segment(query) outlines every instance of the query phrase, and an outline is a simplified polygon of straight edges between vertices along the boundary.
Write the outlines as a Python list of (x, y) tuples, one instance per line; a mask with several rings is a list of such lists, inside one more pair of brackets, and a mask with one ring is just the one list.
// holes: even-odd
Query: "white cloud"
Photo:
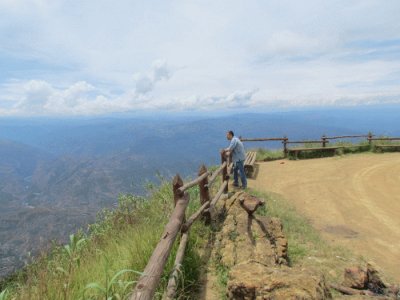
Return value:
[(253, 101), (253, 97), (257, 90), (258, 89), (252, 90), (245, 90), (235, 91), (229, 94), (225, 95), (212, 96), (208, 95), (193, 95), (172, 101), (158, 102), (154, 103), (153, 108), (158, 109), (178, 111), (193, 110), (205, 111), (216, 110), (216, 109), (221, 110), (233, 109), (242, 108), (246, 108), (252, 105)]
[(168, 80), (172, 75), (172, 71), (164, 60), (157, 60), (152, 64), (151, 71), (144, 73), (139, 73), (134, 76), (133, 87), (120, 93), (108, 94), (85, 81), (80, 81), (63, 88), (57, 88), (50, 83), (44, 80), (12, 81), (0, 87), (0, 92), (3, 96), (4, 100), (0, 102), (0, 114), (5, 115), (80, 115), (103, 114), (136, 110), (152, 109), (158, 106), (157, 101), (149, 95), (154, 89), (158, 82)]
[[(2, 67), (0, 78), (0, 114), (85, 114), (142, 109), (180, 109), (180, 106), (192, 109), (212, 109), (278, 106), (319, 105), (354, 103), (371, 103), (372, 99), (393, 99), (399, 94), (400, 68), (400, 22), (398, 16), (400, 4), (397, 0), (387, 0), (384, 5), (379, 0), (333, 1), (308, 0), (304, 1), (181, 1), (137, 1), (123, 0), (113, 3), (104, 0), (73, 2), (62, 0), (0, 0), (0, 60)], [(165, 59), (153, 62), (159, 56)]]
[(326, 50), (326, 48), (329, 44), (329, 40), (323, 41), (317, 38), (314, 38), (290, 31), (286, 30), (285, 31), (277, 32), (273, 33), (266, 41), (263, 51), (262, 51), (264, 55), (273, 56), (286, 56), (284, 57), (293, 56), (300, 56), (304, 55), (309, 56), (319, 53)]
[(151, 72), (148, 74), (143, 74), (139, 73), (134, 75), (135, 87), (135, 91), (139, 94), (145, 94), (153, 90), (157, 82), (164, 80), (168, 80), (172, 75), (172, 71), (167, 65), (166, 60), (157, 60), (153, 62)]

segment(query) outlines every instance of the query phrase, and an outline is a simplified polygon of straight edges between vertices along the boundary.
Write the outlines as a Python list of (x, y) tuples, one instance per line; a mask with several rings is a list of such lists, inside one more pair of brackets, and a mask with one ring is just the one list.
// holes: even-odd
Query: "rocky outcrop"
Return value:
[(357, 266), (353, 266), (345, 269), (344, 274), (344, 280), (341, 285), (330, 285), (334, 288), (352, 299), (400, 299), (400, 290), (398, 285), (391, 285), (384, 280), (381, 275), (376, 266), (369, 262), (365, 267)]
[(285, 266), (279, 267), (269, 267), (254, 261), (236, 265), (230, 270), (227, 290), (229, 299), (329, 299), (330, 295), (323, 276), (317, 275), (305, 269), (293, 269)]
[(362, 268), (357, 266), (355, 267), (346, 268), (344, 274), (344, 280), (342, 284), (343, 286), (356, 289), (365, 289), (367, 286), (368, 280), (367, 271), (362, 269)]
[(331, 297), (323, 276), (306, 269), (288, 267), (288, 243), (283, 231), (280, 219), (254, 215), (254, 210), (264, 203), (243, 192), (239, 192), (226, 200), (222, 208), (225, 213), (225, 218), (222, 228), (217, 237), (216, 244), (220, 263), (229, 268), (227, 291), (228, 299), (327, 299)]

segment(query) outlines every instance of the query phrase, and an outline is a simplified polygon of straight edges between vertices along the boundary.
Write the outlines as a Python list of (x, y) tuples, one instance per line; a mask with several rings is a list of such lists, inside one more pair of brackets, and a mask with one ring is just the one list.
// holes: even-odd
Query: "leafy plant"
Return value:
[(0, 294), (0, 300), (4, 300), (8, 299), (8, 290), (7, 289), (3, 290)]
[[(110, 279), (108, 275), (107, 268), (106, 270), (106, 278), (104, 286), (96, 282), (91, 283), (87, 284), (85, 288), (85, 292), (90, 289), (95, 290), (103, 297), (107, 300), (117, 300), (124, 299), (121, 297), (127, 293), (127, 289), (137, 281), (128, 281), (118, 280), (118, 278), (124, 274), (129, 272), (134, 273), (141, 275), (143, 273), (130, 269), (124, 269), (119, 271)], [(85, 295), (84, 298), (85, 300)]]
[(70, 236), (69, 235), (70, 243), (64, 246), (64, 250), (71, 262), (76, 262), (77, 265), (80, 266), (80, 257), (79, 253), (83, 245), (86, 241), (86, 238), (82, 237), (81, 239), (78, 234), (76, 235), (72, 234)]

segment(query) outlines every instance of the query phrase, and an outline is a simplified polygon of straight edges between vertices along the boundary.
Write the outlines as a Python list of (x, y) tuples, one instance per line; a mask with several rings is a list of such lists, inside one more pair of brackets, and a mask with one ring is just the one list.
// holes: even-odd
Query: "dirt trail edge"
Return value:
[(278, 193), (294, 205), (300, 213), (306, 216), (327, 240), (340, 244), (351, 249), (356, 253), (374, 261), (382, 268), (387, 275), (400, 282), (400, 269), (398, 263), (400, 259), (400, 153), (377, 154), (369, 153), (337, 157), (294, 161), (290, 160), (282, 160), (262, 163), (258, 163), (258, 169), (255, 179), (249, 179), (249, 186), (261, 191)]

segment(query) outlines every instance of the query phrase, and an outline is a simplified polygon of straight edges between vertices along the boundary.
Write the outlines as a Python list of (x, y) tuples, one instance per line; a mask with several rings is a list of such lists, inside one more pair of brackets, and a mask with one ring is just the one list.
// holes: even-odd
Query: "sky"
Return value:
[(314, 107), (396, 104), (400, 103), (400, 0), (353, 0), (255, 1), (251, 0), (187, 1), (84, 0), (80, 1), (52, 0), (0, 0), (0, 116), (71, 116), (137, 112), (161, 112), (262, 111)]

